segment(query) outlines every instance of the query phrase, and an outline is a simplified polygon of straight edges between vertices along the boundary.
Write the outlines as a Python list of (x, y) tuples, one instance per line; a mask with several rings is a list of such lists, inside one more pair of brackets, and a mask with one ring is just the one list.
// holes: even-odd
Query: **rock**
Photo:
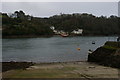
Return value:
[[(112, 45), (110, 45), (111, 43), (106, 42), (104, 46), (101, 47), (97, 49), (91, 54), (88, 55), (88, 62), (93, 62), (107, 66), (111, 67), (120, 68), (120, 48), (119, 47), (115, 47), (115, 46), (113, 42), (112, 41)], [(107, 45), (106, 44), (109, 44), (109, 46)], [(115, 44), (117, 44), (116, 41)], [(113, 44), (114, 46), (114, 47), (112, 46)]]

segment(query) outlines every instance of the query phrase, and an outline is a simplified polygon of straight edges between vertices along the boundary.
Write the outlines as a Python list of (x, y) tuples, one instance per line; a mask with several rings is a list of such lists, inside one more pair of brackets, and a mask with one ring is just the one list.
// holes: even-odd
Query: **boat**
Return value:
[(63, 33), (65, 34), (59, 34), (63, 37), (68, 37), (70, 35)]
[(92, 41), (92, 44), (95, 44), (95, 41)]

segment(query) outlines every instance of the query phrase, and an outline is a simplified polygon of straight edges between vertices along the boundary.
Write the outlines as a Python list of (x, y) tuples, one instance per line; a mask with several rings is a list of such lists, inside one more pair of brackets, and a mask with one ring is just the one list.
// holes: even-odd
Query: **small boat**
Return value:
[(92, 44), (95, 44), (95, 41), (92, 41)]
[(65, 34), (59, 34), (63, 37), (68, 37), (70, 35), (63, 33)]

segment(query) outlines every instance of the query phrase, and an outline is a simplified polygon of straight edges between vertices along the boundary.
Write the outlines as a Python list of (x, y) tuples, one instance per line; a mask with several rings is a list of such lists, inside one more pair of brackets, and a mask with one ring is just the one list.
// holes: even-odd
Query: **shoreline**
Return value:
[[(108, 67), (116, 69), (120, 69), (120, 68), (115, 67), (107, 66), (106, 65), (94, 62), (84, 61), (72, 61), (58, 62), (23, 62), (25, 61), (21, 62), (7, 61), (9, 62), (0, 62), (0, 63), (4, 68), (3, 64), (7, 63), (7, 67), (9, 63), (10, 66), (12, 62), (13, 67), (15, 63), (15, 66), (17, 62), (19, 65), (19, 66), (23, 66), (24, 64), (22, 63), (28, 64), (28, 66), (27, 67), (29, 67), (33, 65), (39, 65), (37, 64), (42, 65), (49, 64), (47, 65), (56, 64), (63, 64), (74, 63), (72, 64), (81, 63), (85, 63), (94, 64), (100, 66)], [(24, 67), (22, 68), (26, 68), (26, 66)], [(6, 65), (5, 64), (5, 66), (6, 66)], [(13, 68), (13, 70), (14, 70), (14, 69)], [(8, 71), (9, 71), (9, 70), (8, 69)]]
[[(40, 35), (42, 36), (34, 35), (22, 35), (18, 36), (17, 34), (17, 36), (15, 35), (11, 36), (3, 36), (0, 38), (5, 39), (10, 39), (23, 38), (45, 38), (58, 37), (63, 37), (59, 35)], [(118, 37), (118, 35), (108, 35), (110, 36), (104, 35), (75, 35), (73, 36), (71, 35), (66, 37)]]
[(36, 35), (19, 35), (21, 36), (16, 35), (18, 36), (14, 35), (12, 36), (2, 36), (3, 39), (8, 39), (21, 38), (46, 38), (53, 37), (53, 35), (44, 35), (40, 36)]
[(4, 61), (0, 62), (0, 63), (4, 63), (9, 62), (7, 63), (16, 62), (22, 63), (25, 62), (31, 63), (30, 62), (38, 64), (36, 63), (64, 63), (77, 62), (89, 62), (87, 60), (85, 61), (60, 61), (54, 62), (56, 61), (50, 62), (39, 62), (27, 61)]
[(59, 62), (55, 63), (37, 63), (28, 67), (24, 69), (15, 69), (4, 72), (3, 73), (3, 78), (90, 78), (88, 79), (97, 78), (116, 78), (120, 77), (118, 75), (118, 70), (117, 68), (113, 68), (104, 66), (89, 62), (80, 62), (76, 61), (78, 62), (65, 62), (57, 63)]

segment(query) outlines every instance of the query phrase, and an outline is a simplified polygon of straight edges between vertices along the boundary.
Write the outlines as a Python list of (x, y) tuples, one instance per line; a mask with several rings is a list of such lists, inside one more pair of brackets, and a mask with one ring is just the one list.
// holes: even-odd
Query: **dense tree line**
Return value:
[(91, 14), (83, 13), (85, 14), (74, 13), (76, 14), (65, 14), (55, 15), (48, 18), (42, 18), (34, 17), (27, 15), (22, 11), (16, 11), (13, 13), (17, 15), (12, 16), (8, 16), (6, 13), (2, 13), (2, 23), (3, 33), (3, 37), (6, 36), (12, 36), (17, 35), (15, 36), (22, 35), (35, 35), (40, 36), (49, 35), (53, 35), (53, 33), (51, 29), (50, 30), (50, 26), (54, 26), (56, 30), (62, 30), (66, 32), (70, 33), (74, 30), (79, 29), (83, 29), (83, 35), (115, 35), (120, 35), (120, 18), (116, 16), (104, 17), (106, 16), (97, 17)]
[[(25, 15), (23, 12), (19, 11), (21, 12), (16, 12), (18, 17), (14, 18), (10, 17), (6, 14), (2, 14), (2, 25), (3, 33), (3, 37), (6, 36), (19, 36), (23, 35), (30, 36), (30, 35), (35, 36), (35, 35), (37, 36), (52, 35), (53, 33), (51, 29), (50, 30), (50, 25), (44, 22), (42, 22), (42, 21), (40, 18), (36, 18), (31, 16), (28, 17), (28, 15)], [(32, 19), (29, 19), (30, 18)]]
[(79, 28), (79, 29), (83, 29), (83, 35), (120, 35), (120, 18), (119, 18), (116, 16), (112, 16), (108, 17), (108, 18), (104, 16), (98, 17), (95, 16), (91, 14), (87, 14), (83, 13), (85, 14), (66, 14), (56, 15), (52, 17), (50, 17), (49, 22), (57, 28), (55, 29), (61, 30), (61, 29), (70, 33), (72, 31)]

